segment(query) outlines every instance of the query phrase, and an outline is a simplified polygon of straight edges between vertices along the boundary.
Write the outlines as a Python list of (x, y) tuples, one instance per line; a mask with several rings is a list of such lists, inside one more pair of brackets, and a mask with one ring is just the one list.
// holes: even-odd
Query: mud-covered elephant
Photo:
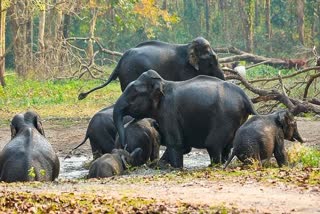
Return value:
[(224, 80), (224, 75), (219, 66), (217, 55), (212, 49), (209, 42), (202, 37), (198, 37), (188, 44), (171, 44), (159, 41), (150, 41), (144, 42), (131, 49), (127, 50), (121, 58), (107, 81), (103, 84), (86, 92), (79, 94), (79, 100), (84, 99), (89, 94), (94, 91), (104, 87), (117, 78), (119, 78), (122, 91), (123, 91), (129, 83), (135, 80), (144, 72), (150, 69), (156, 70), (163, 79), (177, 81), (187, 80), (199, 75), (204, 75), (213, 76)]
[(136, 158), (141, 156), (142, 151), (140, 148), (136, 148), (131, 154), (127, 151), (122, 149), (114, 149), (111, 153), (107, 153), (98, 158), (94, 161), (92, 163), (89, 170), (88, 178), (100, 178), (109, 177), (117, 175), (122, 175), (127, 168), (127, 167), (132, 165), (134, 162)]
[(147, 118), (152, 118), (157, 121), (162, 139), (161, 141), (166, 147), (165, 152), (161, 158), (162, 161), (167, 161), (174, 167), (183, 167), (183, 154), (191, 150), (192, 147), (197, 148), (206, 148), (209, 154), (212, 163), (220, 163), (226, 161), (231, 148), (234, 135), (236, 131), (246, 120), (250, 114), (256, 114), (252, 102), (242, 89), (235, 85), (221, 80), (217, 78), (202, 75), (189, 80), (177, 82), (163, 80), (157, 72), (153, 70), (149, 70), (141, 75), (136, 81), (131, 82), (116, 102), (113, 115), (115, 124), (118, 130), (120, 143), (125, 146), (126, 140), (123, 119), (124, 115), (129, 115), (136, 119)]
[[(114, 104), (97, 112), (91, 119), (88, 126), (84, 140), (78, 145), (72, 151), (78, 148), (83, 145), (89, 138), (93, 156), (94, 160), (95, 159), (106, 153), (110, 153), (115, 147), (115, 140), (117, 132), (116, 128), (113, 121), (113, 110)], [(129, 116), (128, 116), (123, 119), (126, 124), (128, 122), (133, 119)]]
[(292, 141), (298, 140), (299, 142), (304, 143), (298, 131), (296, 122), (293, 115), (287, 110), (280, 110), (268, 115), (256, 115), (252, 117), (241, 126), (236, 132), (233, 145), (233, 151), (225, 165), (224, 168), (226, 168), (233, 158), (237, 156), (239, 160), (245, 163), (251, 163), (253, 159), (259, 161), (259, 164), (262, 165), (262, 160), (270, 159), (273, 153), (277, 161), (279, 167), (287, 164), (287, 158), (284, 143), (284, 139)]
[[(134, 151), (137, 147), (142, 149), (142, 155), (139, 157), (137, 157), (133, 165), (133, 166), (137, 166), (145, 164), (148, 160), (153, 161), (159, 158), (159, 153), (161, 138), (159, 131), (159, 127), (156, 121), (150, 118), (146, 118), (141, 120), (133, 120), (125, 125), (126, 144), (126, 149), (129, 153)], [(116, 148), (123, 148), (119, 141), (118, 135), (115, 142)]]
[(51, 145), (45, 137), (44, 130), (39, 116), (36, 112), (28, 111), (23, 114), (18, 114), (14, 116), (11, 122), (11, 135), (12, 139), (5, 146), (0, 154), (0, 180), (6, 182), (29, 181), (52, 181), (59, 176), (59, 168), (60, 166), (58, 157), (53, 149)]

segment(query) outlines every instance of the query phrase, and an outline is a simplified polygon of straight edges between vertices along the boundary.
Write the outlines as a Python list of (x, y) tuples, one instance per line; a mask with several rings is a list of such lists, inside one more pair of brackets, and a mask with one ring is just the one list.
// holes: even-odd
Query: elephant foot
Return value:
[(169, 170), (174, 169), (169, 163), (163, 160), (155, 160), (151, 162), (147, 165), (149, 168), (163, 170)]

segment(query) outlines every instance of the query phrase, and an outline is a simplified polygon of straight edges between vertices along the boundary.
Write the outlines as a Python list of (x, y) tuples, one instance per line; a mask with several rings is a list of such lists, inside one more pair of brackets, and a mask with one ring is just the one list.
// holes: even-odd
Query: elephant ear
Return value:
[(39, 115), (36, 115), (34, 119), (34, 124), (35, 128), (40, 132), (40, 135), (41, 133), (44, 137), (45, 135), (44, 131), (41, 120)]
[(194, 41), (189, 45), (188, 52), (188, 60), (191, 65), (198, 71), (199, 69), (199, 56), (197, 56), (196, 51), (197, 42), (195, 41)]
[(157, 109), (161, 100), (164, 95), (163, 84), (163, 82), (161, 78), (151, 78), (151, 89), (152, 105), (153, 109)]
[(280, 125), (282, 128), (285, 134), (289, 131), (291, 123), (291, 116), (293, 116), (289, 114), (291, 114), (289, 111), (285, 110), (286, 111), (282, 111), (278, 113), (277, 121)]
[(17, 135), (17, 131), (15, 127), (11, 124), (10, 125), (11, 135), (11, 139), (12, 139)]

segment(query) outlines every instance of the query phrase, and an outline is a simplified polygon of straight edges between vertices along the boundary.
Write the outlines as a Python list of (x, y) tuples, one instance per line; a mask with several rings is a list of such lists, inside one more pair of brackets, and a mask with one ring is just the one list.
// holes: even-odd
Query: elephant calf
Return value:
[(58, 158), (51, 145), (46, 139), (40, 118), (38, 114), (31, 111), (29, 111), (23, 114), (18, 114), (11, 120), (11, 141), (7, 143), (0, 154), (0, 180), (5, 182), (28, 181), (52, 181), (58, 177), (60, 164)]
[[(135, 160), (132, 164), (134, 166), (139, 166), (145, 164), (148, 160), (152, 161), (158, 159), (159, 159), (159, 151), (161, 138), (159, 132), (159, 128), (157, 123), (155, 120), (148, 118), (140, 120), (134, 120), (130, 122), (125, 125), (125, 133), (127, 141), (127, 145), (126, 149), (128, 152), (132, 152), (137, 148), (142, 148), (142, 155)], [(116, 148), (121, 148), (122, 146), (119, 141), (119, 139), (117, 136), (115, 144)]]
[(304, 143), (297, 129), (297, 125), (293, 115), (287, 110), (281, 110), (268, 115), (257, 115), (252, 117), (239, 128), (236, 133), (233, 144), (233, 151), (224, 167), (225, 169), (235, 156), (244, 163), (252, 163), (252, 159), (258, 160), (261, 167), (261, 160), (270, 159), (273, 153), (277, 161), (279, 167), (287, 163), (286, 152), (284, 146), (284, 139), (292, 141), (298, 140), (299, 142)]
[(127, 166), (132, 164), (132, 163), (137, 157), (141, 156), (142, 151), (140, 148), (136, 148), (130, 155), (126, 150), (120, 149), (113, 149), (111, 153), (109, 153), (105, 154), (94, 161), (90, 166), (88, 178), (99, 178), (110, 177), (116, 175), (121, 175), (127, 167)]

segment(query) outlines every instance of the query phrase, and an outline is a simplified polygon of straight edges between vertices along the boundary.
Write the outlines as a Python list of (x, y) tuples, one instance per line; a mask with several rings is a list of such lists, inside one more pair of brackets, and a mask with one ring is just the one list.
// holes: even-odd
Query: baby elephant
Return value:
[[(125, 149), (129, 152), (133, 151), (137, 148), (142, 148), (142, 155), (136, 158), (132, 164), (134, 166), (139, 166), (145, 164), (148, 160), (152, 161), (158, 159), (159, 159), (159, 153), (161, 137), (160, 137), (158, 125), (156, 121), (150, 118), (147, 118), (139, 120), (133, 120), (125, 125), (125, 132), (127, 141), (127, 145)], [(120, 144), (118, 136), (116, 137), (115, 146), (117, 148), (122, 148), (122, 145)]]
[(88, 178), (99, 178), (110, 177), (115, 175), (119, 175), (123, 174), (127, 167), (131, 165), (134, 160), (138, 157), (141, 156), (142, 151), (140, 148), (136, 148), (130, 155), (126, 150), (120, 149), (113, 149), (111, 153), (107, 153), (95, 160), (90, 166)]
[(298, 140), (299, 142), (304, 143), (297, 129), (297, 125), (293, 115), (287, 110), (280, 110), (268, 115), (257, 115), (252, 117), (247, 121), (237, 130), (233, 143), (233, 150), (231, 155), (224, 166), (225, 169), (235, 156), (241, 161), (246, 164), (248, 163), (252, 163), (252, 159), (258, 160), (260, 165), (262, 165), (261, 160), (270, 159), (273, 153), (277, 161), (279, 167), (287, 163), (287, 158), (284, 146), (284, 139), (292, 141)]
[(52, 181), (58, 177), (60, 164), (58, 158), (51, 145), (46, 139), (40, 118), (38, 114), (28, 110), (25, 114), (18, 114), (11, 120), (11, 141), (7, 143), (0, 154), (0, 180), (5, 182), (28, 181)]

